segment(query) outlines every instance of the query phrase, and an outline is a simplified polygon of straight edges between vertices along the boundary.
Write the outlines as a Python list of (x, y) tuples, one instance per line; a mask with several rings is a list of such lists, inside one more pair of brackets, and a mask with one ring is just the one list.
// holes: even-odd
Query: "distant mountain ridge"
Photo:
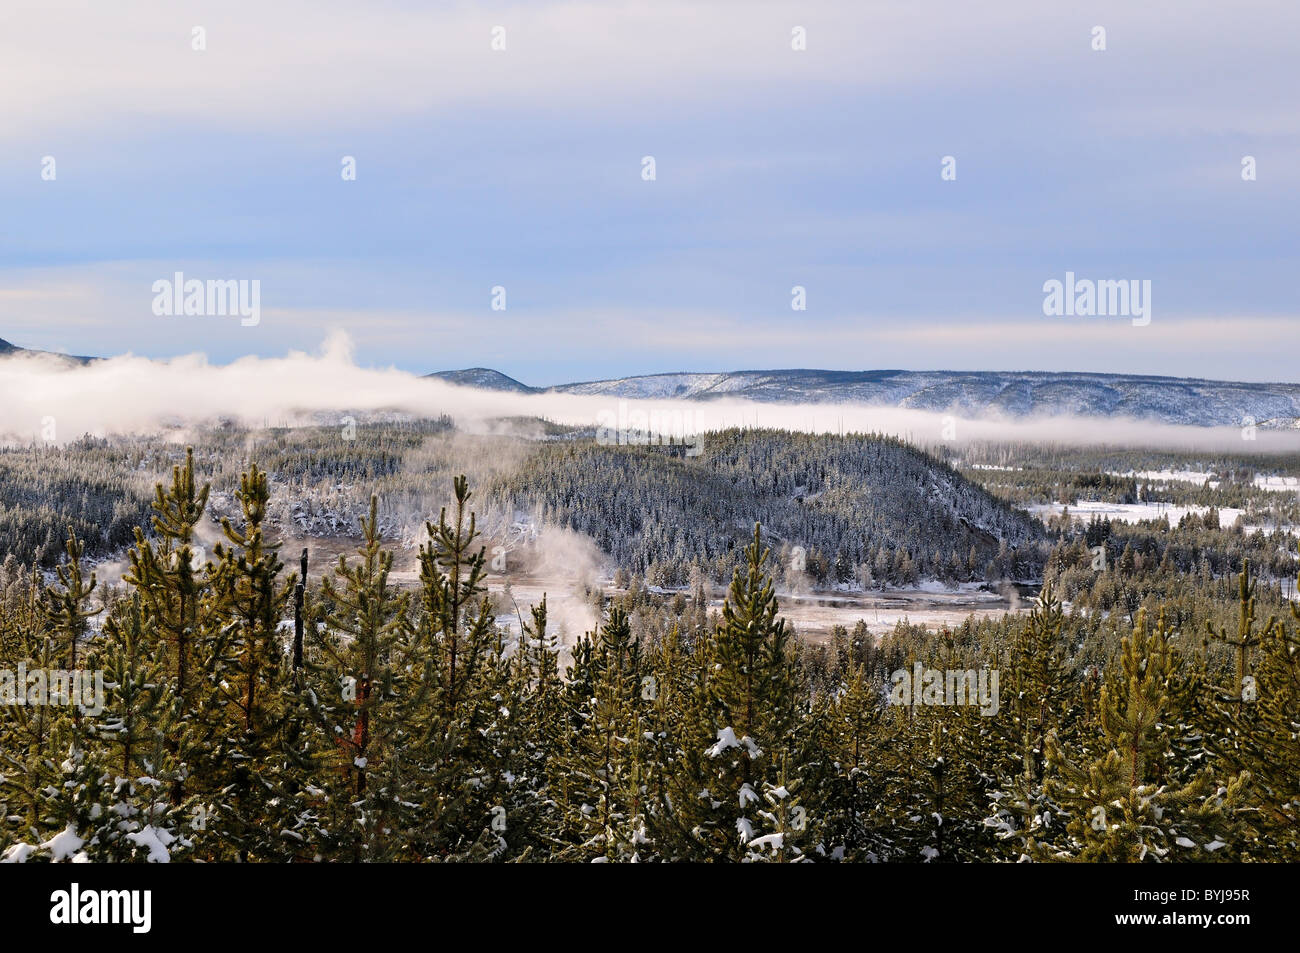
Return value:
[(86, 364), (98, 359), (93, 357), (63, 354), (59, 352), (47, 351), (20, 347), (11, 343), (4, 339), (0, 339), (0, 356), (6, 356), (24, 354), (32, 354), (45, 355), (78, 364)]
[(668, 373), (563, 384), (547, 388), (531, 387), (492, 369), (478, 368), (428, 375), (468, 386), (525, 393), (562, 393), (648, 399), (676, 398), (698, 400), (733, 398), (776, 403), (854, 403), (956, 413), (964, 416), (1017, 418), (1068, 415), (1129, 418), (1198, 426), (1241, 426), (1250, 419), (1261, 426), (1290, 427), (1300, 420), (1300, 384), (1233, 382), (1191, 378), (1082, 372), (914, 371), (891, 369), (852, 371), (798, 369)]
[[(1262, 427), (1289, 428), (1300, 426), (1300, 384), (1219, 381), (1200, 378), (1082, 372), (998, 371), (916, 371), (893, 369), (854, 371), (791, 369), (664, 373), (561, 384), (549, 387), (530, 386), (492, 368), (475, 367), (431, 373), (425, 377), (477, 389), (526, 394), (602, 395), (620, 398), (704, 400), (734, 398), (766, 403), (855, 404), (909, 408), (979, 418), (1017, 418), (1065, 416), (1136, 419), (1195, 426), (1242, 426), (1252, 422)], [(0, 357), (27, 354), (44, 355), (83, 366), (100, 358), (23, 348), (0, 338)]]

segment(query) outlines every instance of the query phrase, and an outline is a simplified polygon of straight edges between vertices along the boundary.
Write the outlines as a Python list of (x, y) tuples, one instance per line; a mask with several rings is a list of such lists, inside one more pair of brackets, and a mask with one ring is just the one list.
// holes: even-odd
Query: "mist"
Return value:
[(1027, 419), (966, 418), (923, 410), (855, 404), (784, 404), (738, 400), (626, 400), (607, 395), (527, 394), (481, 390), (393, 369), (358, 366), (347, 335), (335, 331), (316, 353), (292, 351), (282, 358), (246, 357), (225, 365), (213, 365), (200, 353), (158, 361), (129, 354), (78, 366), (54, 356), (19, 353), (0, 360), (0, 442), (10, 445), (61, 444), (86, 436), (161, 434), (172, 440), (184, 439), (186, 428), (224, 420), (250, 427), (318, 425), (324, 415), (396, 413), (421, 417), (448, 415), (468, 433), (496, 433), (528, 427), (502, 418), (543, 418), (564, 425), (590, 427), (617, 421), (650, 421), (649, 430), (679, 439), (731, 427), (770, 428), (813, 433), (872, 432), (894, 435), (921, 445), (998, 441), (1020, 441), (1082, 446), (1101, 444), (1175, 450), (1257, 453), (1296, 451), (1300, 441), (1294, 431), (1258, 430), (1250, 441), (1235, 427), (1210, 428), (1172, 425), (1126, 418), (1058, 417)]

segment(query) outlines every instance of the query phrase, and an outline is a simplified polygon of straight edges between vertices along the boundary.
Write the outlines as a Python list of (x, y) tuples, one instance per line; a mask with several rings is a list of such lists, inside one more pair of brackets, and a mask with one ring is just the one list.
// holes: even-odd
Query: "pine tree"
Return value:
[(99, 790), (99, 801), (91, 803), (87, 841), (88, 859), (157, 861), (194, 847), (194, 837), (203, 837), (211, 811), (194, 797), (177, 805), (165, 793), (184, 777), (184, 768), (166, 742), (180, 730), (184, 716), (179, 699), (171, 695), (162, 662), (150, 653), (158, 641), (142, 599), (137, 595), (118, 607), (105, 626), (105, 646), (96, 652), (95, 663), (103, 666), (107, 704), (102, 714), (85, 722), (90, 754), (82, 773), (94, 784), (99, 777), (112, 782)]
[(518, 824), (513, 823), (507, 805), (519, 788), (519, 780), (507, 767), (516, 754), (507, 748), (522, 714), (504, 704), (509, 687), (509, 666), (504, 658), (486, 586), (485, 558), (475, 515), (468, 510), (471, 493), (464, 475), (454, 479), (455, 513), (450, 518), (444, 506), (437, 525), (426, 523), (428, 541), (420, 548), (420, 643), (429, 653), (427, 672), (429, 691), (419, 749), (425, 787), (421, 809), (423, 832), (422, 850), (430, 860), (497, 859), (505, 857)]
[(214, 600), (222, 625), (214, 635), (211, 666), (214, 686), (203, 714), (209, 733), (200, 773), (214, 800), (215, 839), (238, 859), (287, 859), (295, 854), (297, 843), (291, 831), (296, 804), (286, 791), (285, 757), (281, 749), (290, 712), (288, 662), (278, 631), (292, 588), (277, 578), (283, 567), (275, 547), (266, 544), (264, 524), (270, 497), (267, 475), (254, 464), (243, 475), (235, 497), (241, 508), (243, 526), (236, 528), (228, 518), (221, 521), (226, 543), (215, 546)]
[[(931, 862), (969, 861), (987, 854), (992, 836), (979, 816), (989, 797), (1000, 753), (988, 719), (975, 704), (946, 704), (949, 673), (974, 671), (956, 651), (950, 636), (937, 649), (937, 656), (930, 662), (941, 679), (941, 685), (924, 687), (918, 704), (891, 704), (885, 714), (877, 762), (885, 778), (881, 812), (890, 829), (882, 850), (882, 859)], [(909, 658), (908, 671), (915, 671), (917, 657)], [(967, 685), (968, 695), (976, 693), (976, 685)]]
[[(1235, 638), (1211, 628), (1210, 633), (1234, 649), (1235, 677), (1232, 687), (1212, 690), (1213, 722), (1206, 734), (1209, 746), (1223, 762), (1225, 772), (1247, 780), (1250, 826), (1240, 840), (1242, 856), (1251, 859), (1281, 861), (1300, 859), (1300, 753), (1295, 742), (1300, 721), (1300, 635), (1271, 618), (1260, 631), (1255, 625), (1255, 594), (1247, 563), (1238, 579), (1239, 623)], [(1300, 611), (1290, 606), (1293, 623), (1300, 627)]]
[[(645, 722), (643, 708), (643, 669), (639, 643), (632, 637), (626, 611), (614, 605), (599, 633), (588, 633), (578, 655), (585, 670), (573, 681), (578, 690), (570, 694), (572, 710), (570, 739), (555, 769), (564, 775), (561, 808), (569, 835), (577, 842), (577, 856), (585, 860), (621, 861), (632, 859), (645, 839), (645, 763), (643, 759)], [(648, 678), (649, 695), (655, 695), (653, 676)]]
[[(779, 613), (772, 582), (762, 569), (769, 555), (761, 540), (761, 528), (756, 523), (753, 542), (745, 551), (745, 565), (735, 573), (717, 630), (702, 658), (704, 674), (699, 684), (702, 695), (694, 706), (695, 723), (682, 734), (688, 750), (677, 764), (676, 798), (663, 805), (666, 817), (676, 816), (676, 828), (689, 831), (694, 853), (713, 859), (744, 860), (748, 854), (746, 846), (762, 828), (761, 797), (764, 781), (776, 781), (776, 755), (791, 747), (797, 718), (797, 684), (789, 656), (789, 633)], [(688, 749), (705, 743), (703, 753)]]
[(165, 491), (161, 483), (156, 487), (151, 524), (157, 541), (152, 543), (140, 529), (136, 529), (135, 546), (129, 553), (130, 567), (123, 580), (137, 589), (151, 614), (158, 620), (159, 635), (164, 639), (172, 664), (174, 691), (188, 710), (194, 707), (196, 687), (206, 659), (196, 655), (208, 632), (201, 606), (206, 597), (206, 583), (200, 566), (201, 550), (195, 546), (195, 529), (206, 507), (210, 486), (197, 487), (194, 471), (193, 449), (186, 448), (185, 465), (173, 467), (171, 487)]
[(556, 844), (554, 835), (559, 823), (557, 819), (557, 765), (568, 739), (564, 683), (559, 671), (559, 650), (554, 636), (547, 631), (547, 605), (545, 597), (530, 609), (531, 624), (520, 618), (521, 638), (511, 669), (503, 704), (514, 716), (508, 720), (502, 745), (505, 770), (513, 780), (507, 788), (503, 817), (507, 820), (512, 858), (525, 858), (538, 851), (548, 854)]
[[(67, 649), (48, 628), (48, 614), (41, 602), (39, 580), (33, 578), (25, 600), (24, 624), (12, 630), (9, 650), (11, 662), (0, 675), (0, 785), (0, 799), (6, 806), (5, 822), (17, 827), (19, 838), (39, 841), (52, 825), (62, 827), (61, 810), (56, 804), (53, 810), (45, 791), (57, 788), (62, 781), (59, 750), (67, 751), (70, 713), (66, 708), (47, 704), (43, 693), (49, 692), (48, 675), (67, 659)], [(37, 680), (30, 685), (27, 680), (34, 676)]]
[(787, 757), (783, 752), (776, 760), (778, 766), (775, 780), (765, 780), (762, 785), (762, 798), (766, 808), (757, 809), (757, 819), (760, 824), (757, 835), (745, 842), (745, 862), (808, 862), (812, 859), (806, 855), (800, 844), (809, 836), (807, 811), (800, 802), (800, 781), (788, 770)]
[(105, 642), (88, 660), (88, 668), (103, 666), (103, 711), (84, 710), (79, 718), (59, 717), (47, 749), (63, 753), (61, 762), (48, 761), (50, 783), (40, 791), (42, 822), (28, 829), (36, 843), (12, 845), (10, 858), (117, 862), (166, 860), (192, 846), (185, 829), (186, 806), (173, 804), (165, 792), (181, 775), (181, 767), (164, 742), (176, 723), (179, 706), (169, 695), (160, 665), (148, 655), (150, 622), (137, 597), (117, 606), (105, 625)]
[(355, 565), (342, 556), (322, 585), (324, 631), (313, 640), (308, 703), (326, 737), (323, 747), (328, 768), (320, 786), (325, 802), (319, 809), (325, 851), (356, 861), (391, 861), (410, 855), (410, 831), (416, 826), (413, 812), (420, 789), (416, 766), (408, 761), (408, 749), (417, 740), (413, 716), (428, 693), (425, 654), (410, 625), (410, 594), (397, 591), (390, 578), (394, 556), (381, 545), (377, 497), (372, 495), (368, 515), (360, 520), (362, 539)]
[(824, 717), (813, 719), (822, 729), (818, 744), (825, 760), (816, 787), (825, 825), (824, 835), (832, 859), (852, 861), (880, 859), (884, 844), (880, 832), (884, 819), (878, 810), (884, 795), (883, 770), (878, 750), (883, 740), (882, 720), (883, 704), (880, 688), (860, 665), (850, 661), (840, 687), (827, 702)]
[(66, 544), (67, 561), (55, 568), (60, 589), (50, 588), (45, 590), (50, 627), (67, 647), (66, 670), (77, 669), (79, 644), (84, 640), (88, 626), (87, 620), (103, 611), (89, 609), (89, 600), (97, 586), (96, 574), (92, 571), (87, 582), (82, 567), (85, 545), (77, 538), (74, 529), (69, 526)]
[(1058, 743), (1075, 741), (1078, 714), (1073, 707), (1073, 681), (1066, 667), (1068, 648), (1062, 635), (1065, 618), (1063, 609), (1050, 584), (1045, 584), (1023, 625), (1019, 627), (1011, 653), (1010, 678), (1010, 720), (1000, 746), (1012, 760), (999, 772), (1005, 781), (992, 792), (993, 812), (986, 822), (1008, 846), (1013, 860), (1032, 856), (1038, 831), (1051, 826), (1060, 809), (1048, 796), (1043, 786), (1047, 737), (1055, 733)]
[(1046, 739), (1050, 771), (1046, 792), (1068, 812), (1063, 836), (1050, 848), (1044, 838), (1039, 849), (1047, 856), (1087, 861), (1210, 860), (1227, 844), (1245, 796), (1243, 778), (1221, 785), (1206, 768), (1187, 784), (1167, 785), (1154, 781), (1171, 742), (1165, 726), (1179, 716), (1170, 700), (1182, 696), (1182, 659), (1171, 643), (1162, 618), (1151, 632), (1143, 612), (1132, 632), (1123, 639), (1119, 669), (1108, 673), (1099, 701), (1100, 725), (1103, 737), (1096, 753), (1085, 761), (1064, 748), (1053, 733)]

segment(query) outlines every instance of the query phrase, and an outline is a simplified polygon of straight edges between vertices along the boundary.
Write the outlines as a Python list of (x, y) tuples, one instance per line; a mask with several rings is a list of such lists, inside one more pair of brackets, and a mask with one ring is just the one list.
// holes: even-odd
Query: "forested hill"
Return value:
[(907, 584), (926, 578), (957, 580), (1028, 577), (1039, 571), (1046, 551), (1043, 528), (1028, 515), (1001, 502), (945, 464), (896, 439), (871, 435), (832, 436), (735, 429), (703, 437), (699, 456), (673, 455), (662, 448), (602, 446), (594, 443), (544, 444), (522, 469), (493, 488), (496, 495), (538, 508), (547, 521), (562, 524), (591, 536), (616, 565), (644, 574), (652, 584), (683, 585), (693, 559), (716, 578), (726, 578), (757, 521), (788, 568), (801, 559), (816, 583)]

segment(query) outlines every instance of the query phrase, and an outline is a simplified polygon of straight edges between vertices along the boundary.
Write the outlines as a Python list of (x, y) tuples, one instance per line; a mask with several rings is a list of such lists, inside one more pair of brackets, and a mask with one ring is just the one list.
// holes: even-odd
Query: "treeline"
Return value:
[[(958, 448), (945, 444), (926, 448), (941, 458), (955, 463), (963, 472), (994, 492), (999, 497), (1020, 506), (1039, 503), (1072, 502), (1077, 499), (1126, 504), (1148, 502), (1187, 506), (1217, 506), (1243, 509), (1253, 522), (1300, 523), (1300, 507), (1295, 493), (1280, 493), (1255, 486), (1256, 477), (1296, 473), (1300, 468), (1300, 453), (1239, 454), (1200, 454), (1181, 451), (1107, 447), (1075, 447), (1033, 443), (975, 443)], [(1135, 474), (1168, 472), (1214, 474), (1199, 481)]]
[[(239, 517), (222, 523), (224, 542), (200, 565), (193, 540), (209, 496), (188, 459), (157, 492), (151, 533), (137, 533), (124, 588), (100, 606), (74, 537), (56, 584), (7, 567), (0, 586), (0, 669), (100, 669), (104, 675), (103, 711), (9, 704), (0, 721), (0, 792), (5, 860), (487, 861), (1297, 860), (1300, 768), (1294, 733), (1300, 714), (1299, 618), (1256, 620), (1249, 571), (1240, 577), (1238, 626), (1209, 633), (1215, 648), (1192, 649), (1163, 613), (1114, 630), (1119, 644), (1074, 639), (1050, 591), (1028, 616), (935, 634), (905, 627), (878, 645), (841, 634), (826, 651), (801, 651), (781, 618), (757, 525), (720, 613), (667, 631), (645, 639), (634, 635), (625, 606), (610, 604), (599, 627), (565, 650), (554, 644), (543, 601), (515, 638), (497, 626), (483, 587), (484, 558), (465, 480), (455, 481), (452, 505), (426, 525), (414, 590), (395, 587), (372, 503), (354, 559), (340, 558), (317, 586), (288, 573), (264, 532), (269, 480), (254, 466), (239, 481)], [(899, 695), (897, 672), (917, 668), (999, 675), (998, 690), (972, 705), (944, 698), (943, 681)]]
[(1187, 514), (1174, 526), (1162, 519), (1129, 523), (1094, 517), (1087, 524), (1069, 523), (1065, 517), (1051, 520), (1052, 526), (1064, 535), (1047, 560), (1044, 577), (1060, 597), (1083, 610), (1104, 613), (1121, 612), (1132, 621), (1141, 607), (1152, 611), (1163, 603), (1208, 619), (1235, 591), (1235, 573), (1244, 564), (1249, 564), (1262, 583), (1257, 599), (1270, 613), (1286, 613), (1297, 572), (1297, 538), (1286, 531), (1246, 532), (1239, 526), (1220, 528), (1218, 512), (1212, 509), (1203, 515)]
[(1284, 452), (1249, 452), (1254, 445), (1243, 441), (1241, 454), (1222, 451), (1197, 451), (1115, 445), (1089, 446), (1028, 441), (973, 441), (959, 446), (949, 443), (936, 444), (932, 451), (946, 459), (960, 460), (963, 464), (1048, 470), (1056, 472), (1083, 471), (1139, 472), (1173, 470), (1216, 473), (1219, 478), (1249, 484), (1256, 475), (1294, 471), (1300, 462), (1300, 454)]

